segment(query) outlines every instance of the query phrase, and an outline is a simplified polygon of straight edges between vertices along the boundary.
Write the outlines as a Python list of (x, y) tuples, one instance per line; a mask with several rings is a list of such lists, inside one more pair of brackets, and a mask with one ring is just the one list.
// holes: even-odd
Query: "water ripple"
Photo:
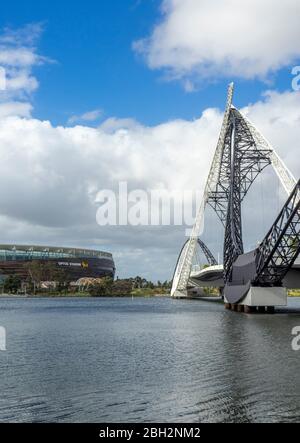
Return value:
[(167, 299), (53, 299), (0, 299), (0, 324), (7, 328), (8, 351), (0, 354), (0, 421), (5, 422), (132, 422), (136, 421), (147, 422), (264, 422), (297, 422), (300, 418), (300, 387), (297, 375), (300, 369), (299, 353), (291, 350), (291, 329), (299, 324), (300, 300), (293, 300), (288, 310), (280, 309), (278, 315), (242, 315), (224, 310), (222, 304), (205, 301), (175, 301)]

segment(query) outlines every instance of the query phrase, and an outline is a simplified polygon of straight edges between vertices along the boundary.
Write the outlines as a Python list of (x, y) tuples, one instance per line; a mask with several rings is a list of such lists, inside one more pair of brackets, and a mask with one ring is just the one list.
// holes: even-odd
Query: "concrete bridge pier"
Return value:
[(274, 314), (275, 312), (275, 307), (273, 306), (267, 306), (266, 308), (266, 312), (270, 314)]
[(274, 314), (275, 310), (275, 306), (252, 306), (241, 304), (237, 304), (225, 303), (225, 309), (234, 311), (236, 312), (249, 314), (252, 313), (263, 313)]
[(244, 313), (251, 314), (249, 313), (253, 313), (255, 312), (255, 308), (254, 306), (244, 305)]
[(265, 313), (266, 311), (266, 307), (264, 306), (258, 306), (257, 309), (258, 312), (261, 313)]
[(252, 313), (256, 312), (261, 313), (267, 313), (271, 314), (275, 312), (275, 306), (287, 306), (287, 289), (283, 287), (255, 287), (251, 286), (245, 296), (240, 300), (235, 303), (230, 302), (228, 297), (227, 299), (225, 295), (225, 308), (228, 309), (239, 312)]

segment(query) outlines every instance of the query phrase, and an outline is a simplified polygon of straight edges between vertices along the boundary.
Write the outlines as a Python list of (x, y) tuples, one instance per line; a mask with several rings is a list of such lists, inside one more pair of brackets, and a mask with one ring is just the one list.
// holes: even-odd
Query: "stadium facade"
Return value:
[(0, 245), (0, 275), (1, 279), (5, 279), (8, 275), (15, 275), (19, 277), (23, 280), (30, 278), (28, 266), (28, 263), (35, 261), (42, 263), (50, 263), (55, 266), (58, 270), (63, 270), (67, 281), (74, 281), (86, 277), (99, 278), (107, 276), (114, 278), (115, 270), (115, 266), (112, 254), (106, 252), (94, 250), (58, 247), (40, 246)]

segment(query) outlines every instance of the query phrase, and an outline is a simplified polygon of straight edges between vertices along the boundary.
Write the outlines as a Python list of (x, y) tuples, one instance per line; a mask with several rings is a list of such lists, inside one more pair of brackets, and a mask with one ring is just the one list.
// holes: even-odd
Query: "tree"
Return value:
[(112, 285), (112, 295), (115, 296), (128, 296), (131, 294), (132, 288), (132, 282), (129, 280), (117, 280), (119, 281), (115, 281)]
[(165, 281), (162, 285), (163, 288), (166, 289), (168, 288), (168, 281)]
[(29, 276), (31, 280), (34, 284), (34, 286), (39, 286), (42, 281), (53, 281), (58, 283), (59, 290), (65, 289), (66, 285), (66, 274), (64, 270), (58, 269), (55, 263), (47, 262), (43, 262), (34, 260), (23, 266), (27, 269)]
[(5, 280), (4, 285), (4, 291), (10, 293), (16, 293), (21, 287), (21, 279), (15, 275), (11, 275)]
[(103, 297), (111, 295), (113, 282), (112, 278), (108, 277), (105, 277), (95, 284), (90, 286), (89, 289), (89, 294), (93, 297)]
[(133, 287), (137, 289), (140, 289), (142, 287), (143, 279), (139, 276), (138, 276), (133, 279), (134, 281), (134, 285)]

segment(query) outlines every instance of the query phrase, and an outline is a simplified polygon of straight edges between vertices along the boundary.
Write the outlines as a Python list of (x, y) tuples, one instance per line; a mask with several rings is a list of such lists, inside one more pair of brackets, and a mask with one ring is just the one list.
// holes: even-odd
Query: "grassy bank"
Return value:
[(288, 292), (288, 296), (291, 297), (300, 297), (300, 289), (295, 289), (293, 290), (289, 290)]
[(155, 289), (147, 288), (142, 288), (140, 289), (136, 289), (132, 290), (130, 295), (134, 297), (150, 297), (160, 295), (164, 296), (169, 295), (170, 291), (165, 289), (159, 288), (153, 288)]

